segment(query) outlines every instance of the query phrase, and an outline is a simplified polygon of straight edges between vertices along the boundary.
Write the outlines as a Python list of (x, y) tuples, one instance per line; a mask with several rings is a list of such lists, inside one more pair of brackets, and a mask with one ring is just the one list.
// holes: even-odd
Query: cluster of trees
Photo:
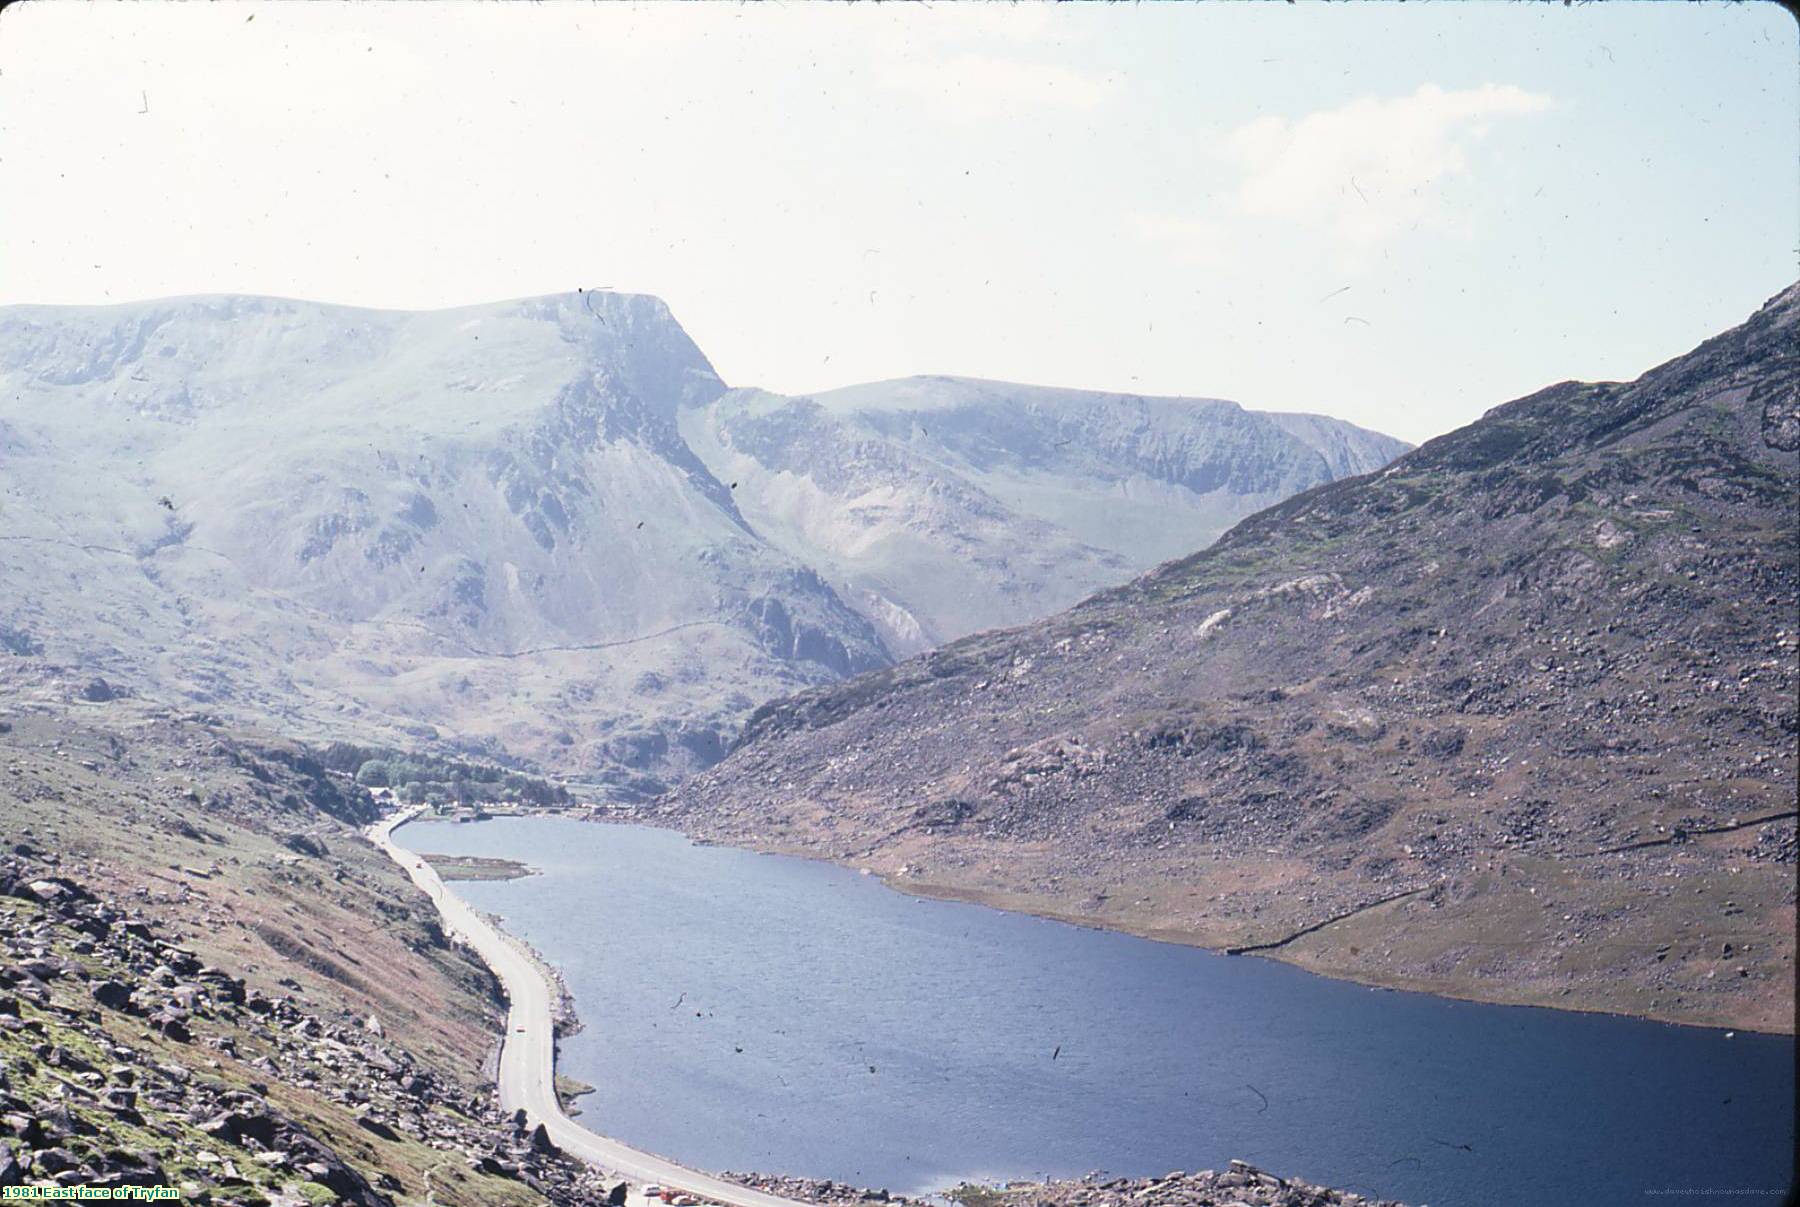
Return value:
[(544, 806), (568, 804), (571, 798), (566, 788), (534, 776), (495, 766), (438, 756), (357, 747), (346, 743), (335, 743), (324, 753), (323, 762), (334, 770), (352, 773), (358, 784), (368, 788), (391, 788), (405, 803), (470, 804), (493, 802), (527, 803)]

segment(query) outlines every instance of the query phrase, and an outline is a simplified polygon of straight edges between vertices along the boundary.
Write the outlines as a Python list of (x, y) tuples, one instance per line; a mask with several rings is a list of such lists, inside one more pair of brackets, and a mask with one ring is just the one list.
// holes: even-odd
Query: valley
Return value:
[[(493, 966), (512, 970), (514, 1008), (539, 974), (457, 939), (359, 832), (395, 801), (560, 810), (595, 801), (630, 808), (719, 759), (744, 716), (769, 697), (854, 675), (974, 630), (1040, 616), (1221, 532), (1240, 516), (1309, 486), (1380, 466), (1405, 445), (1326, 418), (1249, 412), (1235, 405), (922, 377), (797, 400), (726, 388), (658, 300), (583, 294), (418, 315), (225, 296), (110, 307), (0, 310), (0, 689), (0, 750), (10, 759), (0, 805), (9, 838), (6, 998), (8, 1147), (2, 1177), (129, 1185), (170, 1182), (199, 1202), (619, 1203), (631, 1188), (593, 1171), (674, 1180), (730, 1204), (780, 1201), (628, 1153), (504, 1080), (518, 1060), (548, 1064), (557, 1036), (506, 1029)], [(534, 874), (522, 861), (442, 857), (444, 878), (480, 884)], [(1286, 1183), (1234, 1169), (1219, 1182), (1260, 1203)], [(803, 1199), (830, 1202), (841, 1188), (799, 1179)]]
[[(594, 572), (586, 537), (550, 535), (525, 609), (437, 628), (404, 565), (370, 556), (393, 532), (363, 521), (310, 521), (301, 581), (258, 588), (221, 611), (221, 580), (187, 579), (192, 531), (136, 549), (56, 538), (79, 562), (19, 582), (7, 623), (0, 807), (9, 835), (5, 1019), (15, 1175), (86, 1180), (168, 1179), (228, 1202), (616, 1203), (644, 1180), (683, 1184), (719, 1202), (837, 1201), (845, 1183), (752, 1174), (715, 1182), (571, 1122), (557, 1098), (555, 1050), (573, 1034), (562, 987), (449, 893), (485, 894), (561, 874), (549, 853), (444, 853), (396, 866), (360, 833), (393, 806), (636, 818), (733, 846), (803, 855), (870, 872), (901, 891), (1287, 962), (1332, 977), (1435, 995), (1792, 1034), (1795, 672), (1800, 633), (1781, 619), (1799, 578), (1785, 503), (1794, 493), (1794, 291), (1736, 329), (1629, 385), (1556, 385), (1364, 475), (1333, 479), (1390, 452), (1377, 438), (1234, 408), (922, 378), (810, 401), (722, 390), (692, 363), (662, 376), (713, 400), (633, 429), (659, 447), (658, 489), (696, 490), (774, 594), (714, 596), (704, 620), (640, 583), (619, 616), (556, 611), (556, 551)], [(571, 696), (545, 682), (590, 658), (616, 677), (668, 642), (682, 647), (691, 699), (708, 702), (708, 743), (663, 742), (690, 722), (637, 704), (669, 684), (639, 668), (633, 694)], [(1247, 1202), (1290, 1202), (1290, 1183), (1238, 1162), (1225, 1171), (1127, 1183), (1055, 1180), (1035, 1193), (1104, 1202), (1120, 1185), (1156, 1203), (1229, 1190)], [(477, 692), (486, 739), (451, 735), (424, 665), (453, 638), (467, 683), (495, 668), (529, 730), (505, 730)], [(368, 681), (433, 700), (417, 725), (326, 687), (324, 669), (377, 629), (418, 634), (417, 662), (364, 660)], [(1147, 517), (1175, 497), (1206, 540), (1202, 508), (1272, 504), (1125, 586), (1089, 590), (1183, 539)], [(549, 725), (613, 734), (595, 777), (570, 767), (599, 746), (500, 739)], [(629, 391), (610, 378), (601, 405), (559, 404), (558, 423), (612, 422)], [(236, 504), (214, 509), (209, 542), (243, 544), (252, 530)], [(467, 453), (448, 454), (415, 485), (467, 484)], [(721, 702), (717, 666), (776, 668)], [(586, 1067), (584, 1113), (604, 1114), (617, 1087)], [(188, 690), (230, 649), (230, 694)], [(130, 557), (137, 579), (91, 581), (86, 562)], [(118, 522), (99, 500), (88, 518), (33, 513), (58, 530)], [(14, 483), (46, 482), (55, 460), (7, 462)], [(654, 306), (614, 316), (672, 340)], [(433, 900), (489, 944), (448, 934)], [(41, 619), (66, 606), (77, 620), (59, 637)], [(1235, 465), (1218, 449), (1285, 449)], [(1310, 1202), (1356, 1201), (1317, 1187)]]
[(1794, 1178), (1800, 838), (1800, 176), (1800, 30), (1784, 7), (1705, 0), (1680, 5), (930, 4), (0, 4), (0, 714), (0, 1200), (120, 1200), (244, 1207), (1606, 1207), (1800, 1197)]
[(878, 872), (898, 887), (1217, 948), (1259, 952), (1335, 976), (1456, 996), (1793, 1033), (1797, 549), (1791, 508), (1800, 486), (1796, 326), (1800, 292), (1789, 288), (1741, 326), (1628, 384), (1563, 383), (1515, 401), (1369, 475), (1312, 489), (1243, 521), (1212, 546), (1040, 623), (968, 637), (898, 665), (758, 709), (730, 757), (657, 803), (657, 820), (710, 840), (825, 858)]
[[(656, 1178), (729, 1205), (908, 1201), (822, 1179), (769, 1174), (706, 1175), (646, 1157), (574, 1125), (544, 1098), (495, 1087), (508, 1069), (550, 1071), (550, 1054), (568, 1031), (533, 963), (492, 930), (492, 950), (464, 945), (437, 916), (445, 887), (421, 865), (411, 872), (435, 887), (425, 893), (363, 832), (383, 806), (324, 750), (120, 698), (56, 708), (8, 706), (0, 724), (0, 1020), (0, 1186), (172, 1187), (184, 1201), (246, 1207), (424, 1204), (448, 1207), (645, 1207), (644, 1184)], [(1281, 1178), (1242, 1163), (1147, 1190), (1151, 1203), (1176, 1207), (1193, 1186), (1226, 1189), (1252, 1207), (1358, 1207), (1378, 1200)], [(523, 1033), (507, 1022), (507, 999), (484, 957), (507, 968), (514, 1009), (540, 1010)], [(558, 1092), (592, 1090), (558, 1076)]]

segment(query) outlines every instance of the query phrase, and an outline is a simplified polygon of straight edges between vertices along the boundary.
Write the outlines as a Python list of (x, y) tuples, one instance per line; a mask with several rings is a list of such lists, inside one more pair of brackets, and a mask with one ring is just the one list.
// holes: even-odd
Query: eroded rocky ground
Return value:
[(325, 777), (302, 749), (139, 708), (79, 716), (8, 713), (0, 743), (0, 1063), (0, 1184), (176, 1185), (186, 1201), (240, 1204), (602, 1204), (617, 1188), (499, 1112), (479, 1070), (500, 1029), (500, 1008), (486, 970), (444, 940), (430, 907), (355, 830), (373, 804), (351, 784)]
[(1372, 1198), (1355, 1193), (1313, 1185), (1298, 1179), (1283, 1177), (1234, 1159), (1224, 1171), (1174, 1171), (1163, 1176), (1137, 1179), (1102, 1179), (1098, 1177), (1041, 1184), (1014, 1184), (997, 1191), (966, 1191), (956, 1196), (964, 1207), (1403, 1207), (1396, 1201)]
[(719, 1176), (739, 1184), (805, 1202), (830, 1205), (834, 1207), (871, 1207), (875, 1204), (892, 1204), (896, 1207), (923, 1207), (927, 1200), (892, 1194), (884, 1189), (863, 1188), (832, 1180), (773, 1174), (724, 1171)]
[[(967, 1185), (951, 1189), (947, 1197), (965, 1207), (1403, 1207), (1396, 1201), (1371, 1198), (1273, 1174), (1235, 1159), (1224, 1171), (1174, 1171), (1160, 1177), (1103, 1179), (1100, 1175), (1043, 1183), (1011, 1183), (1001, 1188)], [(839, 1207), (869, 1207), (880, 1202), (916, 1207), (924, 1202), (825, 1180), (746, 1174), (725, 1174), (728, 1178), (804, 1201)]]

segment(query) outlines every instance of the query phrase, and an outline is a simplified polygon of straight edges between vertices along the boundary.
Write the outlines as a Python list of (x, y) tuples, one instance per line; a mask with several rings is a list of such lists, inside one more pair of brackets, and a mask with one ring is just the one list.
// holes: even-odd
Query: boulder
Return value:
[(394, 1130), (381, 1120), (371, 1115), (363, 1114), (356, 1119), (358, 1126), (386, 1140), (396, 1141), (401, 1138)]
[(65, 1102), (58, 1102), (48, 1107), (40, 1106), (36, 1113), (38, 1142), (54, 1142), (71, 1136), (92, 1134), (95, 1129), (72, 1112)]
[(120, 1152), (114, 1151), (98, 1159), (95, 1174), (87, 1184), (97, 1189), (114, 1189), (127, 1186), (159, 1186), (167, 1183), (168, 1175), (152, 1155), (136, 1152)]
[(191, 1041), (191, 1033), (181, 1015), (172, 1009), (166, 1009), (150, 1017), (149, 1023), (167, 1038), (177, 1043), (185, 1043)]
[(32, 1161), (39, 1173), (53, 1175), (76, 1169), (79, 1165), (79, 1161), (69, 1150), (58, 1147), (38, 1151)]
[(84, 685), (79, 694), (84, 701), (99, 703), (109, 702), (121, 698), (124, 693), (101, 677), (97, 677)]
[(71, 896), (69, 887), (60, 881), (51, 879), (40, 879), (32, 881), (20, 888), (15, 888), (15, 893), (20, 896), (47, 906), (54, 906)]
[(203, 966), (195, 974), (197, 980), (204, 982), (210, 987), (214, 997), (239, 1005), (245, 1004), (247, 1000), (246, 986), (242, 980), (215, 968)]
[(264, 1148), (273, 1146), (277, 1129), (276, 1121), (266, 1112), (253, 1109), (234, 1109), (222, 1113), (199, 1125), (200, 1131), (230, 1143), (241, 1145), (245, 1139), (251, 1139)]
[(317, 858), (326, 855), (327, 851), (323, 844), (311, 836), (301, 833), (288, 833), (280, 839), (282, 845), (300, 855)]

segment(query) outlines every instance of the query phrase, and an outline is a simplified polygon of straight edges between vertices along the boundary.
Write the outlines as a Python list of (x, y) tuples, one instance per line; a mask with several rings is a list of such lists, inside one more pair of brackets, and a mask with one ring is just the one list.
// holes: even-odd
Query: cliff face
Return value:
[(1792, 1030), (1797, 623), (1797, 289), (1789, 289), (1738, 328), (1628, 384), (1563, 383), (1506, 405), (1370, 475), (1316, 487), (1242, 521), (1213, 546), (1040, 623), (960, 640), (921, 658), (758, 709), (732, 756), (664, 803), (671, 821), (705, 835), (856, 860), (912, 886), (1219, 946), (1261, 948), (1338, 975), (1475, 996)]
[[(524, 758), (622, 796), (646, 794), (716, 759), (756, 703), (862, 671), (975, 628), (1032, 618), (1149, 565), (1164, 552), (1097, 541), (1058, 517), (1087, 499), (1162, 520), (1184, 551), (1216, 535), (1218, 519), (1331, 477), (1344, 460), (1228, 403), (1125, 403), (988, 385), (958, 404), (935, 445), (894, 434), (899, 402), (849, 410), (729, 392), (662, 302), (643, 296), (582, 293), (427, 313), (380, 312), (266, 298), (207, 297), (100, 307), (17, 307), (0, 310), (0, 673), (11, 691), (55, 698), (98, 673), (147, 697), (310, 735)], [(1027, 460), (1063, 441), (1056, 457), (994, 469), (982, 448), (1014, 432), (1038, 432)], [(1319, 420), (1369, 460), (1393, 442)]]

